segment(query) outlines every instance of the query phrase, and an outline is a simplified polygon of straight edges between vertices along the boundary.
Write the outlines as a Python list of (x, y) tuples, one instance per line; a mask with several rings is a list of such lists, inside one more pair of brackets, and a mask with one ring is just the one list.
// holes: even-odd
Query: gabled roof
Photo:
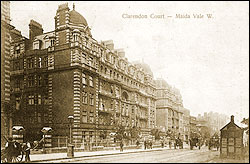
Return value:
[(238, 125), (231, 121), (229, 123), (224, 126), (224, 127), (219, 130), (221, 131), (225, 129), (225, 128), (231, 125), (232, 126), (234, 126), (240, 129), (241, 131), (242, 129), (242, 128), (238, 126)]

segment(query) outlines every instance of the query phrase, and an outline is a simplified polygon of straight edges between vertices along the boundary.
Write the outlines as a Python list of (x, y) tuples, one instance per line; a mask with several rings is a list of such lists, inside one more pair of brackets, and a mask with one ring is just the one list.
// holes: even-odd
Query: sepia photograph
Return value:
[(1, 163), (249, 163), (249, 1), (106, 1), (1, 1)]

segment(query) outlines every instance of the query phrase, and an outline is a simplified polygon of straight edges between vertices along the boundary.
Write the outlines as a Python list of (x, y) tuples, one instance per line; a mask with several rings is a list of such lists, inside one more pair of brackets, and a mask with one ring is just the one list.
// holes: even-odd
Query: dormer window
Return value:
[(51, 43), (49, 41), (45, 41), (45, 48), (46, 48), (50, 47)]
[(80, 32), (78, 29), (74, 29), (73, 32), (73, 42), (78, 41), (79, 41), (79, 36), (77, 35), (81, 33)]
[(46, 49), (50, 47), (54, 46), (55, 41), (54, 36), (52, 36), (46, 35), (43, 39), (45, 44), (44, 45), (45, 50)]
[(33, 49), (35, 50), (36, 49), (40, 49), (40, 41), (36, 39), (35, 40), (33, 43)]

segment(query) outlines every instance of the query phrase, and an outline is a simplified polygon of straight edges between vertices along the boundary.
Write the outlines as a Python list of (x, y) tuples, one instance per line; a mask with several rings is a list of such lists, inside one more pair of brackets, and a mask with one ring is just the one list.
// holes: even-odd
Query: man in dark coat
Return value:
[(124, 144), (123, 146), (123, 141), (121, 141), (120, 144), (120, 151), (123, 152), (123, 148)]
[(24, 148), (23, 146), (25, 153), (25, 162), (30, 162), (30, 153), (31, 145), (29, 141), (28, 141), (24, 144)]
[(171, 150), (172, 143), (170, 139), (169, 142), (169, 147)]
[(161, 141), (161, 145), (163, 149), (164, 147), (164, 141)]
[(152, 148), (152, 142), (151, 140), (149, 144), (150, 148), (151, 150)]

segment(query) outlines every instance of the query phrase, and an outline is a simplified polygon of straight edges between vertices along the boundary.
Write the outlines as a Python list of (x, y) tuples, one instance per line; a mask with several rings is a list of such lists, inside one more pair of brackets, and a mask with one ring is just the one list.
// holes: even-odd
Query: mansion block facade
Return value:
[(184, 119), (185, 117), (189, 117), (189, 114), (186, 115), (184, 111), (182, 97), (179, 90), (176, 88), (170, 85), (163, 79), (157, 79), (156, 82), (156, 86), (157, 90), (156, 94), (157, 98), (156, 106), (157, 112), (157, 117), (156, 121), (158, 126), (163, 130), (161, 131), (169, 132), (181, 138), (181, 139), (185, 139), (184, 132), (184, 126), (185, 124)]
[(142, 136), (150, 134), (151, 129), (155, 128), (156, 124), (156, 85), (153, 79), (153, 75), (148, 65), (141, 63), (130, 63), (125, 56), (125, 52), (121, 49), (115, 49), (112, 40), (99, 42), (92, 37), (90, 29), (85, 18), (74, 9), (70, 10), (67, 3), (58, 6), (55, 18), (55, 30), (47, 33), (43, 33), (42, 25), (31, 19), (29, 26), (29, 38), (24, 38), (18, 30), (12, 31), (12, 42), (10, 51), (11, 75), (11, 101), (15, 109), (13, 116), (13, 125), (20, 125), (24, 127), (24, 140), (40, 140), (42, 135), (41, 130), (44, 126), (53, 128), (52, 135), (52, 147), (54, 142), (54, 138), (61, 136), (69, 136), (69, 126), (68, 115), (74, 116), (72, 131), (73, 143), (94, 142), (103, 142), (101, 136), (114, 132), (117, 127), (123, 127), (129, 136), (129, 129), (133, 127), (138, 127)]

